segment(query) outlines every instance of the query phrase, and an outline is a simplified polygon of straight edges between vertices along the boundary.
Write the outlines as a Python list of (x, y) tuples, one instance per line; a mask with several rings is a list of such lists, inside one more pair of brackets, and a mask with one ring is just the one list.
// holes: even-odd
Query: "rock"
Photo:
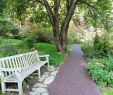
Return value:
[(50, 66), (48, 70), (49, 71), (55, 71), (55, 67), (54, 66)]
[(41, 95), (49, 95), (49, 93), (41, 93)]
[(56, 76), (51, 76), (47, 77), (43, 83), (47, 85), (53, 82), (53, 81), (55, 77)]
[(37, 88), (46, 88), (48, 86), (46, 85), (41, 83), (37, 83), (32, 87)]
[(41, 82), (45, 80), (46, 76), (47, 75), (43, 75), (39, 80)]
[(51, 73), (51, 75), (56, 76), (56, 75), (58, 72), (59, 71), (55, 71)]
[[(18, 95), (18, 93), (16, 92), (5, 92), (7, 93), (2, 95)], [(0, 93), (0, 95), (1, 95), (1, 94)]]
[(40, 93), (34, 92), (30, 92), (30, 95), (40, 95)]
[(47, 89), (45, 88), (32, 88), (32, 92), (33, 91), (37, 93), (47, 93)]
[(55, 77), (58, 72), (58, 69), (53, 66), (50, 66), (48, 72), (45, 72), (39, 80), (39, 81), (43, 83), (37, 83), (33, 86), (32, 91), (31, 93), (30, 91), (30, 95), (49, 95), (49, 94), (47, 90), (47, 85), (53, 82)]
[(44, 74), (47, 78), (49, 76), (49, 72), (45, 72)]

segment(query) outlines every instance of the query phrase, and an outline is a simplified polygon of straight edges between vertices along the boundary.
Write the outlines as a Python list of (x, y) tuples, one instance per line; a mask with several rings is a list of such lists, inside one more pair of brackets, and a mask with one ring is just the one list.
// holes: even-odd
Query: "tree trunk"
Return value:
[(60, 41), (61, 40), (55, 40), (57, 51), (58, 52), (62, 52), (62, 47)]
[(60, 52), (64, 53), (67, 52), (67, 35), (65, 36), (63, 40), (61, 40), (61, 36), (59, 35), (58, 34), (56, 38), (55, 36), (55, 40), (57, 51)]
[[(42, 4), (44, 5), (46, 9), (52, 25), (53, 29), (53, 33), (57, 49), (58, 52), (66, 52), (67, 50), (67, 36), (69, 25), (70, 22), (72, 17), (77, 4), (79, 0), (67, 0), (67, 11), (66, 16), (63, 22), (64, 23), (60, 23), (59, 18), (60, 14), (59, 16), (60, 1), (61, 0), (53, 0), (54, 2), (54, 10), (52, 9), (53, 7), (51, 8), (50, 4), (49, 4), (48, 0), (43, 0)], [(37, 0), (40, 1), (41, 3), (41, 0)]]
[(59, 32), (60, 32), (58, 28), (55, 28), (58, 26), (54, 26), (54, 31), (53, 29), (54, 33), (53, 31), (54, 35), (54, 37), (56, 45), (57, 51), (60, 52), (65, 53), (67, 50), (67, 34), (63, 35), (60, 34)]
[(59, 29), (56, 29), (60, 27), (56, 25), (58, 24), (54, 24), (53, 29), (53, 33), (56, 46), (58, 52), (62, 52), (62, 48), (61, 41), (59, 33)]
[(62, 46), (63, 52), (67, 52), (67, 35), (65, 35), (62, 41)]

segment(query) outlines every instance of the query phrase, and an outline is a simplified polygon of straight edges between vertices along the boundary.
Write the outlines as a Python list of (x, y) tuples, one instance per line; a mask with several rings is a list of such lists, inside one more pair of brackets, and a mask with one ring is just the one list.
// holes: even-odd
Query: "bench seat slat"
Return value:
[[(32, 64), (27, 68), (23, 70), (20, 74), (22, 76), (22, 80), (24, 80), (24, 78), (25, 78), (31, 74), (35, 71), (39, 69), (38, 68), (42, 67), (42, 66), (46, 64), (44, 63), (46, 62), (42, 61), (41, 62), (37, 64), (37, 63)], [(31, 67), (32, 67), (32, 68), (31, 69)]]
[(19, 91), (19, 89), (6, 89), (6, 91)]
[(5, 82), (18, 82), (19, 81), (15, 74), (14, 74), (9, 77), (5, 79)]
[[(28, 67), (20, 72), (21, 77), (21, 81), (22, 81), (28, 76), (38, 69), (39, 68), (45, 64), (45, 61), (41, 61), (38, 65), (37, 63), (32, 64)], [(4, 80), (7, 82), (13, 81), (12, 82), (14, 81), (17, 82), (18, 81), (18, 77), (17, 79), (16, 74), (14, 74)], [(32, 68), (31, 69), (31, 67), (32, 67)]]

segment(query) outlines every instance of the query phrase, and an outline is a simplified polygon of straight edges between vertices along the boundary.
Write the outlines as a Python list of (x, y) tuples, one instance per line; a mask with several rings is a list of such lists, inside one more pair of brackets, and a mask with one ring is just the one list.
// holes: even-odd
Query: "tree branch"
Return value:
[(67, 10), (68, 11), (70, 7), (73, 2), (73, 0), (66, 0), (67, 4), (66, 2)]
[(43, 0), (44, 3), (43, 3), (47, 11), (49, 17), (52, 24), (53, 26), (54, 24), (53, 13), (47, 0)]
[(59, 12), (58, 14), (60, 5), (60, 0), (54, 0), (54, 24), (58, 31), (59, 34)]
[(54, 12), (57, 13), (58, 13), (60, 4), (60, 0), (54, 0)]
[(66, 17), (61, 27), (61, 33), (59, 34), (64, 35), (66, 35), (68, 31), (67, 31), (69, 27), (69, 23), (72, 17), (76, 6), (79, 1), (80, 0), (71, 0), (69, 9), (66, 15)]

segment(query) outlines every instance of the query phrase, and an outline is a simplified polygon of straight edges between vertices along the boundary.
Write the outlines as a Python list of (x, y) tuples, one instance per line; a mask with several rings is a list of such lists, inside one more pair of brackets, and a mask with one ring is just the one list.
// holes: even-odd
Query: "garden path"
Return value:
[(49, 85), (47, 89), (48, 89), (49, 95), (102, 95), (99, 88), (93, 80), (92, 81), (88, 73), (86, 65), (87, 64), (84, 59), (83, 57), (83, 53), (79, 45), (74, 45), (72, 51), (69, 53), (67, 58), (64, 63), (60, 68), (59, 71), (56, 76), (55, 80)]

